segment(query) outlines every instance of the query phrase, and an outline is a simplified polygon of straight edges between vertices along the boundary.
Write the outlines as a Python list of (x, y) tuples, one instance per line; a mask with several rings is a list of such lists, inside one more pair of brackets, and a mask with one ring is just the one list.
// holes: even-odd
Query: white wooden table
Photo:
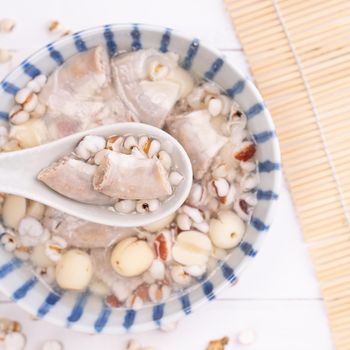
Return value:
[[(317, 284), (301, 234), (286, 184), (283, 184), (276, 217), (262, 250), (253, 263), (249, 266), (236, 286), (226, 290), (215, 300), (181, 321), (175, 331), (167, 333), (156, 331), (134, 336), (145, 345), (153, 345), (160, 350), (186, 350), (205, 349), (208, 341), (226, 335), (231, 339), (228, 349), (285, 350), (329, 350), (333, 348), (323, 304)], [(209, 44), (220, 49), (225, 55), (248, 75), (249, 73), (237, 39), (222, 0), (98, 0), (94, 1), (84, 0), (13, 0), (1, 2), (0, 17), (10, 17), (17, 20), (16, 30), (10, 35), (0, 34), (0, 48), (9, 48), (14, 51), (15, 56), (12, 62), (0, 66), (1, 78), (13, 67), (30, 53), (57, 37), (47, 32), (47, 23), (52, 19), (57, 19), (69, 29), (76, 30), (107, 23), (133, 22), (155, 24), (176, 28), (190, 35), (198, 37)], [(114, 336), (78, 334), (66, 329), (59, 328), (43, 321), (35, 321), (12, 302), (4, 300), (0, 305), (0, 317), (10, 317), (20, 320), (28, 337), (27, 349), (40, 349), (40, 344), (49, 338), (60, 339), (68, 350), (79, 349), (90, 350), (94, 349), (115, 350), (123, 350), (127, 341), (134, 335)], [(254, 329), (257, 334), (257, 340), (252, 346), (243, 347), (236, 344), (235, 338), (240, 329)]]

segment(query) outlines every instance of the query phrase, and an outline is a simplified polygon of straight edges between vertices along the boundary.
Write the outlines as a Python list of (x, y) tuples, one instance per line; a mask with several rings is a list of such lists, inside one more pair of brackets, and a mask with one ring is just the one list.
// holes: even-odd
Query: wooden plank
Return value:
[[(350, 228), (347, 219), (350, 215), (350, 122), (350, 108), (348, 104), (350, 67), (350, 44), (348, 40), (350, 5), (349, 1), (333, 0), (323, 2), (307, 1), (269, 1), (274, 11), (264, 2), (265, 15), (259, 17), (259, 12), (250, 16), (249, 27), (238, 14), (232, 12), (233, 20), (238, 23), (237, 30), (257, 85), (265, 98), (273, 116), (281, 145), (283, 162), (305, 238), (312, 245), (316, 245), (312, 250), (313, 259), (324, 297), (328, 300), (350, 298), (350, 278), (347, 274), (350, 270), (350, 241), (341, 242), (342, 238), (350, 236)], [(329, 315), (338, 349), (350, 349), (350, 334), (346, 334), (344, 325), (350, 326), (350, 308), (343, 308), (340, 303)], [(317, 249), (317, 243), (327, 241), (330, 245)], [(246, 13), (255, 7), (248, 5), (245, 9)], [(339, 240), (337, 244), (332, 244), (331, 239)]]

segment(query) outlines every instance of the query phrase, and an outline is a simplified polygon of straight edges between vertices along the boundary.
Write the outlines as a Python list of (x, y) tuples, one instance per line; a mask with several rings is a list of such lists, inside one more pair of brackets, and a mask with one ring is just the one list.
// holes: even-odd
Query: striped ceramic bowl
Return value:
[(260, 182), (258, 193), (258, 202), (244, 238), (239, 247), (230, 254), (225, 261), (221, 261), (214, 271), (182, 294), (174, 296), (165, 303), (146, 306), (138, 310), (121, 308), (111, 309), (99, 298), (86, 292), (81, 294), (59, 291), (49, 292), (21, 261), (2, 250), (0, 256), (0, 290), (11, 298), (30, 313), (58, 325), (68, 327), (74, 330), (92, 333), (120, 333), (130, 331), (146, 331), (177, 320), (191, 313), (201, 304), (213, 299), (225, 286), (234, 284), (246, 263), (256, 256), (261, 242), (266, 235), (273, 217), (273, 208), (277, 198), (280, 182), (280, 156), (279, 147), (271, 117), (264, 104), (262, 98), (252, 83), (243, 77), (241, 73), (217, 51), (204, 45), (197, 39), (189, 38), (169, 29), (143, 25), (108, 25), (82, 31), (49, 44), (35, 53), (27, 59), (0, 83), (0, 119), (7, 119), (9, 110), (14, 101), (14, 94), (32, 78), (42, 72), (48, 75), (73, 55), (100, 44), (106, 45), (111, 56), (121, 51), (137, 50), (143, 48), (156, 48), (163, 52), (172, 51), (180, 54), (183, 67), (206, 79), (211, 79), (227, 90), (228, 95), (234, 98), (244, 110), (248, 118), (248, 126), (257, 143), (257, 153)]

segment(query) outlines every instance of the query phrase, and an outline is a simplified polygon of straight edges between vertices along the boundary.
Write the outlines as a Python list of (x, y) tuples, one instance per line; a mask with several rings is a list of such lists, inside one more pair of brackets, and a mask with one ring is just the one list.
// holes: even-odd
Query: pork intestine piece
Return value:
[(153, 199), (171, 195), (172, 193), (172, 188), (168, 178), (167, 172), (161, 163), (157, 158), (150, 158), (141, 159), (131, 154), (130, 155), (114, 152), (110, 152), (104, 158), (98, 167), (93, 180), (93, 185), (95, 190), (111, 197), (123, 199)]
[(103, 88), (107, 87), (110, 81), (110, 68), (108, 55), (106, 49), (101, 46), (99, 46), (73, 56), (67, 60), (64, 64), (55, 70), (44, 87), (41, 93), (41, 97), (49, 99), (52, 94), (52, 91), (58, 88), (62, 89), (73, 94), (88, 97), (100, 92)]
[(118, 273), (114, 271), (111, 265), (110, 260), (111, 251), (104, 249), (92, 249), (90, 253), (92, 261), (94, 268), (94, 274), (108, 286), (110, 287), (119, 301), (125, 301), (130, 294), (139, 286), (144, 282), (142, 277), (121, 277)]
[(47, 208), (42, 222), (43, 226), (53, 235), (63, 237), (69, 246), (87, 249), (92, 248), (106, 248), (111, 246), (117, 242), (137, 232), (134, 228), (121, 228), (98, 224), (86, 221), (64, 213), (52, 208)]
[(67, 197), (77, 201), (89, 204), (102, 205), (109, 205), (115, 202), (112, 198), (105, 195), (94, 190), (92, 183), (93, 177), (97, 169), (96, 165), (92, 165), (79, 160), (68, 157), (65, 157), (55, 162), (48, 167), (40, 171), (37, 178), (55, 191)]
[(110, 64), (107, 52), (105, 48), (100, 45), (85, 52), (76, 55), (70, 58), (60, 67), (51, 74), (46, 84), (39, 95), (39, 102), (47, 106), (47, 112), (44, 119), (48, 127), (50, 139), (54, 139), (106, 123), (104, 118), (109, 117), (108, 123), (115, 122), (128, 121), (124, 105), (116, 95), (114, 87), (111, 83)]
[(149, 66), (152, 60), (157, 60), (166, 66), (171, 70), (177, 67), (177, 63), (173, 55), (161, 53), (153, 49), (148, 49), (119, 55), (112, 59), (111, 63), (113, 80), (116, 88), (117, 93), (131, 114), (134, 121), (146, 123), (161, 128), (164, 124), (166, 119), (180, 96), (180, 85), (176, 82), (164, 79), (155, 81), (148, 81)]
[(195, 179), (201, 179), (207, 171), (213, 159), (224, 145), (228, 142), (227, 138), (219, 134), (211, 124), (210, 121), (210, 114), (205, 110), (200, 110), (172, 117), (169, 121), (168, 125), (169, 133), (179, 141), (186, 151), (191, 161), (192, 166)]

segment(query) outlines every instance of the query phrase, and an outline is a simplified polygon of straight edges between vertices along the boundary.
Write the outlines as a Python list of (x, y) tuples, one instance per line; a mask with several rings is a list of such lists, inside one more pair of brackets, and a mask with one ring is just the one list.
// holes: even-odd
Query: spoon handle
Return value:
[(9, 193), (19, 195), (26, 195), (31, 190), (31, 186), (35, 180), (37, 174), (40, 169), (41, 164), (40, 159), (41, 153), (36, 153), (31, 150), (33, 149), (23, 150), (5, 153), (0, 153), (0, 192)]
[[(176, 211), (185, 200), (189, 193), (192, 183), (192, 169), (190, 161), (185, 151), (179, 143), (162, 130), (146, 124), (127, 122), (107, 125), (77, 133), (52, 142), (28, 149), (6, 153), (0, 153), (0, 192), (17, 195), (40, 202), (50, 207), (85, 220), (112, 226), (125, 227), (143, 226), (159, 220)], [(97, 135), (106, 137), (114, 134), (127, 135), (149, 135), (158, 139), (162, 142), (170, 142), (174, 148), (173, 158), (180, 166), (179, 171), (184, 175), (184, 181), (178, 186), (178, 191), (170, 200), (165, 202), (161, 210), (147, 215), (138, 215), (128, 214), (118, 215), (103, 206), (83, 203), (72, 200), (53, 190), (37, 179), (38, 173), (51, 164), (72, 151), (83, 137), (87, 135)]]

